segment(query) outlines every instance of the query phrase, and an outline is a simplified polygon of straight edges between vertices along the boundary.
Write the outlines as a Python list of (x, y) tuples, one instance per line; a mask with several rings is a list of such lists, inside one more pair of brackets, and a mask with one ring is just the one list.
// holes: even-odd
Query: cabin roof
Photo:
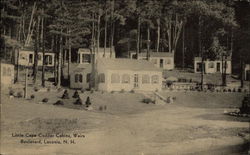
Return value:
[[(202, 58), (200, 57), (196, 57), (195, 56), (194, 61), (202, 61)], [(221, 59), (217, 59), (213, 60), (206, 59), (205, 61), (221, 61)], [(231, 61), (231, 57), (229, 57), (231, 56), (227, 57), (226, 61), (227, 59), (227, 61)]]
[[(90, 48), (79, 48), (78, 50), (79, 54), (81, 52), (89, 52), (90, 54), (91, 50)], [(101, 46), (98, 50), (98, 52), (103, 53), (104, 53), (104, 48), (101, 48)], [(106, 47), (105, 52), (110, 53), (111, 48), (107, 48)], [(115, 52), (114, 48), (112, 48), (112, 52)]]
[[(156, 52), (152, 50), (150, 50), (150, 57), (174, 57), (174, 54), (169, 52)], [(140, 52), (139, 55), (141, 57), (146, 57), (147, 55), (147, 50), (141, 50), (141, 54)], [(130, 52), (133, 53), (137, 53), (134, 51)]]
[(122, 58), (113, 59), (101, 58), (97, 60), (98, 65), (104, 66), (106, 68), (112, 70), (125, 70), (142, 71), (162, 71), (162, 69), (155, 67), (153, 63), (145, 60), (138, 60)]

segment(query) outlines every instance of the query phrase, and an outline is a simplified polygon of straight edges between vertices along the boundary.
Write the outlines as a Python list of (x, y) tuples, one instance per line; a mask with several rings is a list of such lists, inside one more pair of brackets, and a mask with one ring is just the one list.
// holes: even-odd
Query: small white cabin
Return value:
[[(226, 65), (226, 74), (231, 74), (232, 72), (232, 67), (231, 60), (229, 57), (223, 65), (222, 66), (222, 61), (220, 60), (208, 60), (208, 59), (204, 61), (204, 73), (222, 73), (222, 68), (223, 70), (224, 65)], [(195, 57), (194, 60), (194, 72), (196, 73), (200, 73), (202, 68), (202, 58), (200, 57)]]
[[(19, 52), (18, 63), (19, 65), (26, 66), (33, 66), (34, 62), (34, 51), (30, 50), (20, 50)], [(54, 66), (55, 53), (49, 52), (45, 52), (45, 66), (51, 67)], [(44, 53), (40, 52), (38, 54), (38, 66), (42, 66), (43, 64), (43, 54)], [(17, 61), (16, 62), (17, 64)]]
[(14, 82), (14, 65), (5, 63), (1, 63), (1, 86), (5, 87), (6, 85), (6, 87), (11, 86)]
[[(173, 70), (174, 68), (174, 57), (173, 53), (165, 52), (150, 52), (149, 58), (149, 62), (150, 60), (156, 67), (161, 68), (167, 70)], [(140, 60), (146, 60), (147, 58), (147, 54), (145, 51), (141, 53), (139, 53), (138, 58)], [(136, 52), (130, 52), (130, 58), (132, 59), (136, 59)]]
[[(114, 59), (100, 58), (97, 61), (97, 67), (96, 69), (98, 90), (111, 91), (122, 91), (120, 90), (129, 91), (133, 90), (148, 91), (162, 90), (162, 70), (154, 66), (154, 64), (148, 61), (144, 60), (119, 59)], [(70, 88), (89, 88), (89, 83), (91, 79), (91, 65), (85, 67), (84, 66), (76, 68), (76, 70), (71, 74), (70, 81)]]
[[(116, 54), (114, 48), (105, 48), (105, 52), (104, 53), (104, 48), (100, 48), (99, 47), (98, 52), (94, 52), (92, 53), (91, 49), (87, 48), (79, 48), (78, 51), (78, 57), (77, 59), (79, 64), (90, 64), (91, 62), (92, 56), (94, 56), (93, 58), (116, 58)], [(112, 53), (111, 56), (112, 57), (110, 57), (110, 53)]]

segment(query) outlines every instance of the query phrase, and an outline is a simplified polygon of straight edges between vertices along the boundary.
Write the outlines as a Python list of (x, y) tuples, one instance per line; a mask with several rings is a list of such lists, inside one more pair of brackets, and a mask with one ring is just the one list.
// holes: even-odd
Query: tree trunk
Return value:
[(244, 78), (245, 74), (245, 65), (243, 59), (242, 61), (242, 56), (240, 62), (241, 60), (241, 73), (240, 77), (241, 81), (241, 86), (239, 87), (243, 88), (244, 86), (244, 80), (245, 76)]
[(105, 15), (104, 19), (105, 17), (104, 21), (105, 19), (104, 33), (104, 53), (103, 57), (107, 56), (106, 55), (106, 48), (107, 42), (106, 44), (107, 40), (107, 3), (105, 0)]
[(183, 26), (183, 30), (182, 35), (183, 33), (182, 40), (182, 68), (184, 71), (185, 64), (184, 60), (185, 62), (185, 26)]
[(30, 39), (32, 35), (31, 31), (32, 23), (33, 22), (34, 24), (33, 20), (34, 22), (33, 18), (36, 8), (36, 3), (35, 1), (33, 5), (32, 12), (30, 22), (29, 24), (27, 37), (25, 41), (25, 46), (28, 46)]
[(111, 6), (112, 4), (111, 9), (111, 41), (110, 45), (111, 43), (110, 48), (110, 58), (112, 58), (112, 55), (114, 43), (114, 33), (115, 29), (114, 14), (114, 10), (115, 0), (112, 0), (112, 2)]
[(62, 27), (61, 29), (60, 37), (60, 41), (59, 45), (60, 43), (59, 48), (58, 58), (58, 62), (57, 77), (57, 88), (60, 88), (61, 86), (61, 76), (62, 62), (62, 57), (63, 47), (62, 43), (63, 45), (62, 32)]
[(150, 52), (150, 28), (148, 24), (147, 29), (147, 59), (149, 62)]
[(44, 17), (42, 17), (41, 28), (41, 33), (42, 47), (42, 87), (45, 87), (45, 46), (44, 31)]
[[(69, 36), (68, 40), (68, 45), (69, 45), (68, 49), (69, 47), (68, 56), (68, 79), (70, 83), (70, 72), (71, 58), (71, 36)], [(71, 34), (70, 29), (69, 31), (69, 35)]]
[(20, 53), (19, 48), (16, 49), (18, 50), (17, 53), (16, 66), (17, 70), (16, 68), (17, 71), (16, 72), (16, 78), (15, 83), (19, 82), (19, 51)]
[(97, 55), (95, 56), (98, 56), (98, 54), (100, 46), (100, 17), (101, 19), (100, 7), (98, 13), (97, 27), (97, 50), (96, 48)]
[(160, 40), (160, 19), (157, 19), (157, 41), (156, 48), (156, 52), (159, 52)]
[(38, 69), (38, 55), (40, 48), (40, 34), (39, 36), (40, 32), (40, 16), (38, 16), (37, 28), (36, 29), (35, 44), (34, 57), (33, 72), (33, 83), (36, 84)]
[(201, 18), (199, 15), (198, 28), (198, 34), (199, 44), (198, 42), (199, 48), (199, 52), (201, 56), (202, 61), (201, 66), (201, 90), (203, 90), (204, 76), (204, 66), (205, 68), (204, 62), (204, 58), (203, 51), (201, 43)]
[(140, 43), (140, 30), (141, 24), (140, 15), (138, 18), (137, 32), (137, 47), (136, 54), (136, 58), (139, 59)]

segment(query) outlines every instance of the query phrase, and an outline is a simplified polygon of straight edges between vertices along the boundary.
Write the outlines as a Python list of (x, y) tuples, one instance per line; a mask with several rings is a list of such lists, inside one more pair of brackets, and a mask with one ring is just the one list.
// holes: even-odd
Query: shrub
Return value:
[(228, 89), (228, 92), (231, 92), (231, 89)]
[(73, 95), (72, 97), (75, 98), (79, 98), (79, 94), (77, 90), (76, 90)]
[(88, 96), (85, 102), (87, 108), (88, 107), (92, 104), (91, 103), (89, 96)]
[(84, 93), (85, 91), (85, 89), (83, 87), (81, 90), (81, 93)]
[(152, 103), (153, 103), (153, 100), (150, 98), (144, 98), (142, 101), (142, 102), (147, 104)]
[(22, 98), (23, 97), (23, 93), (22, 92), (18, 92), (17, 95), (18, 98)]
[(82, 98), (78, 98), (74, 103), (76, 105), (82, 105), (83, 103), (81, 99)]
[(50, 92), (51, 88), (49, 87), (48, 86), (47, 91)]
[(247, 89), (244, 89), (244, 93), (247, 93)]
[(29, 97), (32, 99), (36, 98), (35, 97), (35, 95), (33, 94)]
[(15, 90), (10, 90), (9, 93), (10, 96), (13, 96), (15, 92), (13, 91)]
[(242, 92), (242, 89), (238, 89), (238, 92)]
[(224, 88), (223, 92), (227, 92), (226, 88), (225, 90)]
[(116, 91), (111, 91), (111, 94), (114, 94), (115, 92)]
[(167, 87), (169, 87), (174, 83), (171, 81), (167, 81), (166, 85), (167, 83)]
[(133, 90), (131, 90), (130, 93), (135, 93), (135, 91)]
[(62, 99), (69, 99), (69, 95), (67, 90), (65, 90), (62, 96)]
[(107, 106), (105, 104), (103, 108), (105, 110), (107, 110)]
[(91, 88), (90, 91), (91, 94), (94, 93), (95, 89), (94, 91), (94, 88)]
[(60, 100), (59, 100), (52, 105), (64, 105), (64, 102)]
[(47, 103), (48, 102), (48, 98), (44, 98), (43, 100), (42, 98), (42, 102)]
[(160, 90), (156, 89), (155, 92), (158, 92)]
[(178, 98), (174, 97), (171, 99), (175, 100)]
[(232, 92), (236, 92), (236, 91), (235, 87), (232, 91)]
[(34, 87), (34, 91), (37, 92), (39, 89), (36, 87)]
[(121, 89), (120, 93), (125, 93), (125, 90), (123, 89)]

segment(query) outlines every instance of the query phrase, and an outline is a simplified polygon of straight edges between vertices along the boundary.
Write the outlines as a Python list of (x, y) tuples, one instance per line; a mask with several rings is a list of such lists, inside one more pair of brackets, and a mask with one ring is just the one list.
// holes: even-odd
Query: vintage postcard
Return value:
[(0, 124), (0, 155), (166, 155), (194, 155), (198, 154), (217, 155), (225, 154), (242, 155), (250, 154), (250, 0), (49, 0), (1, 0), (0, 70), (1, 87), (0, 100), (1, 119)]

